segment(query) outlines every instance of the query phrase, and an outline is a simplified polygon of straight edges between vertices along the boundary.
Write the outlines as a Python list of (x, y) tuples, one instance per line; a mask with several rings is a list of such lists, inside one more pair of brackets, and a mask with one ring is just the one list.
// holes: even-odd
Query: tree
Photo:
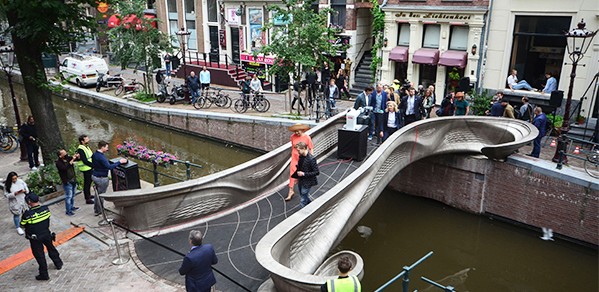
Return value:
[(172, 51), (170, 38), (153, 26), (158, 20), (146, 18), (143, 11), (146, 4), (144, 0), (119, 1), (115, 6), (115, 10), (119, 15), (121, 22), (119, 26), (111, 29), (108, 33), (111, 44), (111, 50), (123, 69), (132, 64), (135, 69), (141, 69), (146, 71), (145, 79), (144, 81), (146, 90), (145, 94), (149, 94), (153, 93), (152, 78), (153, 69), (160, 67), (160, 53), (164, 51)]
[(53, 161), (55, 151), (62, 147), (63, 143), (52, 101), (52, 90), (48, 83), (42, 61), (42, 52), (58, 53), (63, 45), (68, 42), (82, 40), (87, 32), (94, 32), (97, 25), (94, 18), (86, 15), (84, 6), (96, 7), (96, 0), (4, 0), (0, 6), (0, 20), (7, 20), (9, 25), (7, 29), (0, 31), (0, 36), (11, 35), (15, 53), (23, 79), (25, 89), (31, 113), (35, 116), (39, 140), (42, 151), (44, 163), (48, 164)]
[(309, 67), (314, 67), (326, 61), (328, 56), (333, 56), (347, 48), (348, 44), (335, 44), (335, 29), (326, 25), (330, 13), (336, 13), (330, 9), (323, 9), (318, 12), (313, 11), (312, 2), (297, 0), (282, 0), (283, 6), (273, 5), (269, 6), (268, 10), (273, 12), (273, 18), (286, 25), (274, 25), (274, 20), (264, 26), (263, 30), (271, 30), (272, 34), (269, 44), (261, 48), (258, 53), (274, 55), (276, 65), (270, 67), (269, 73), (275, 75), (284, 80), (289, 80), (288, 76), (292, 76), (292, 81), (301, 81), (302, 66)]

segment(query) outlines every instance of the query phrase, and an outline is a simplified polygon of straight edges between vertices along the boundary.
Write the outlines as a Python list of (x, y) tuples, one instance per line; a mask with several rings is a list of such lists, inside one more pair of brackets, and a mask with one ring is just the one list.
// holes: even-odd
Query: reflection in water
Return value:
[[(461, 291), (598, 291), (598, 251), (560, 240), (546, 241), (540, 239), (541, 232), (517, 227), (513, 225), (460, 211), (433, 200), (401, 194), (387, 189), (381, 195), (370, 210), (333, 252), (344, 249), (356, 251), (364, 258), (366, 271), (363, 281), (363, 291), (373, 291), (430, 251), (434, 251), (433, 255), (410, 272), (410, 291), (443, 291), (420, 280), (421, 275), (444, 285), (450, 285)], [(365, 225), (373, 229), (369, 238), (362, 238), (363, 230), (356, 229)], [(401, 291), (401, 279), (385, 291)]]

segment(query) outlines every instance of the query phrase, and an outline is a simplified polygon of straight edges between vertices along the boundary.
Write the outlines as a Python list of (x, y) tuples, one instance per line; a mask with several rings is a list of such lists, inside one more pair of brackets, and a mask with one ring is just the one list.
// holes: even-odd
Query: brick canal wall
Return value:
[[(190, 110), (177, 109), (166, 107), (151, 106), (131, 100), (125, 99), (74, 87), (70, 87), (60, 94), (60, 98), (65, 98), (130, 118), (179, 131), (195, 134), (203, 137), (267, 152), (273, 150), (288, 142), (291, 133), (286, 128), (298, 122), (293, 120), (278, 118), (270, 118), (242, 115), (233, 113), (227, 114), (196, 110), (190, 106)], [(302, 121), (313, 126), (313, 122)]]
[(491, 161), (481, 156), (455, 155), (430, 157), (414, 163), (400, 172), (388, 186), (392, 189), (414, 195), (434, 199), (449, 205), (472, 213), (493, 215), (534, 227), (551, 227), (558, 235), (596, 245), (599, 245), (599, 191), (598, 180), (594, 180), (583, 173), (567, 173), (554, 171), (555, 164), (550, 164), (550, 168), (540, 167), (529, 160), (514, 155), (506, 162)]

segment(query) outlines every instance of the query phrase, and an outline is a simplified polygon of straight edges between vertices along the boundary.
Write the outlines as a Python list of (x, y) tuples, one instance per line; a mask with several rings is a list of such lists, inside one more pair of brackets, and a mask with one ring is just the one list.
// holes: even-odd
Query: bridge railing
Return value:
[(431, 155), (454, 153), (482, 153), (494, 159), (503, 159), (516, 150), (534, 139), (538, 134), (538, 130), (529, 123), (513, 119), (485, 117), (446, 117), (416, 122), (399, 130), (378, 147), (370, 157), (362, 163), (360, 167), (316, 200), (282, 222), (265, 235), (256, 246), (256, 256), (260, 264), (270, 272), (272, 281), (278, 291), (317, 291), (326, 278), (316, 276), (314, 272), (326, 259), (328, 254), (345, 236), (364, 215), (390, 181), (403, 168), (413, 162)]

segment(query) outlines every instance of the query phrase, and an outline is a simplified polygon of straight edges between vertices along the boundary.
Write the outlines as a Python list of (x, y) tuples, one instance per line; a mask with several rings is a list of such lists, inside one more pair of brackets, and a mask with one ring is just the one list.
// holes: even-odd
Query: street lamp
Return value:
[[(566, 140), (564, 135), (568, 133), (570, 128), (570, 110), (573, 92), (574, 81), (576, 76), (576, 69), (579, 61), (583, 58), (593, 39), (599, 30), (593, 31), (588, 31), (585, 27), (584, 19), (578, 23), (576, 28), (575, 28), (564, 34), (568, 41), (567, 50), (569, 59), (572, 61), (572, 68), (570, 76), (570, 80), (567, 97), (563, 122), (557, 147), (552, 162), (560, 162), (560, 151), (566, 151), (567, 145)], [(561, 162), (567, 163), (567, 156), (563, 155)], [(559, 163), (557, 167), (561, 166)]]
[(176, 33), (182, 51), (183, 59), (183, 70), (184, 74), (183, 78), (185, 79), (187, 75), (186, 72), (186, 46), (191, 32), (187, 31), (184, 27), (180, 27), (182, 28), (178, 31)]
[[(15, 120), (19, 130), (21, 126), (21, 121), (18, 106), (17, 100), (15, 95), (14, 90), (12, 79), (12, 73), (14, 66), (14, 49), (10, 46), (0, 46), (0, 64), (4, 72), (7, 77), (8, 82), (15, 115)], [(25, 151), (24, 143), (20, 143), (20, 148), (21, 152), (20, 157), (21, 160), (28, 160), (26, 149)]]

